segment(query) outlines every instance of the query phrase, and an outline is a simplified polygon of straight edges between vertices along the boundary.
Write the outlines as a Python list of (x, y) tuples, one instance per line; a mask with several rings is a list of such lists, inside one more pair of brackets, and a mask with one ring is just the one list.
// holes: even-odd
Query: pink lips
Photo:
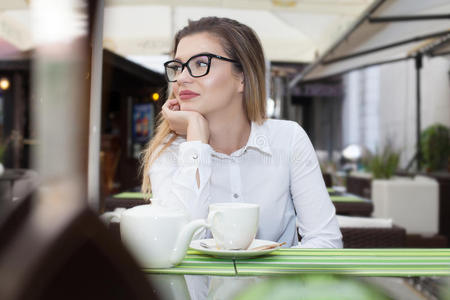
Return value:
[(189, 90), (184, 90), (179, 93), (179, 96), (182, 101), (183, 100), (188, 100), (192, 98), (197, 97), (199, 94)]

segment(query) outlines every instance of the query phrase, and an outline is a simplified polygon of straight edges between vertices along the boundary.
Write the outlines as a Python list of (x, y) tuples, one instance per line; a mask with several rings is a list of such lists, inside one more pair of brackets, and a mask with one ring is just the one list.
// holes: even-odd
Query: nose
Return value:
[(192, 80), (192, 76), (191, 76), (187, 67), (187, 65), (178, 76), (177, 79), (177, 83), (182, 84), (188, 82), (190, 82)]

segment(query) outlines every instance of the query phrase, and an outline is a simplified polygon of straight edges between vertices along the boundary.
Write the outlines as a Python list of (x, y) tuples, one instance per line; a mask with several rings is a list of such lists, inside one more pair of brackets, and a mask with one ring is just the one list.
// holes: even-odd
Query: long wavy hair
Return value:
[[(180, 30), (175, 36), (172, 57), (175, 56), (179, 42), (183, 38), (190, 35), (200, 33), (208, 33), (219, 39), (226, 54), (230, 58), (239, 62), (238, 64), (233, 64), (236, 71), (244, 73), (244, 81), (243, 104), (249, 120), (258, 124), (262, 124), (266, 118), (266, 97), (265, 74), (265, 61), (262, 47), (256, 33), (249, 27), (232, 19), (213, 17), (205, 17), (195, 21), (189, 21), (187, 26)], [(170, 146), (178, 136), (170, 129), (169, 124), (160, 113), (157, 118), (157, 126), (155, 136), (150, 140), (143, 153), (141, 165), (142, 183), (141, 189), (148, 199), (151, 192), (151, 187), (149, 171), (151, 165), (165, 149)], [(168, 90), (169, 99), (174, 97), (170, 83)]]

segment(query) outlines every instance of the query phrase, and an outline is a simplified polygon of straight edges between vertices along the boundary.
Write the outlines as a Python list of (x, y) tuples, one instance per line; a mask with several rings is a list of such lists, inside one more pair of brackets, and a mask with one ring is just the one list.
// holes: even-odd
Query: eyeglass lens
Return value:
[[(189, 73), (194, 77), (198, 77), (206, 75), (208, 71), (210, 61), (208, 56), (199, 56), (191, 58), (188, 62), (187, 66)], [(183, 64), (179, 62), (173, 61), (166, 65), (166, 72), (167, 76), (170, 81), (176, 80), (178, 76), (182, 73), (183, 69)]]

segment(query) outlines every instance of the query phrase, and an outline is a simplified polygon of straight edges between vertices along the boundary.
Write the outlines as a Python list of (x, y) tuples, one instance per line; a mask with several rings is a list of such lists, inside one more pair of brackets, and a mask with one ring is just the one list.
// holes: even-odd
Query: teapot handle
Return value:
[(170, 258), (171, 264), (176, 265), (181, 262), (185, 255), (190, 242), (195, 231), (203, 227), (212, 228), (214, 219), (222, 212), (218, 211), (214, 211), (209, 213), (207, 220), (203, 219), (199, 219), (191, 221), (191, 222), (184, 226), (182, 230), (179, 234), (176, 241), (174, 249)]
[(195, 231), (202, 227), (208, 227), (207, 221), (206, 223), (204, 219), (196, 219), (185, 225), (182, 230), (179, 234), (175, 243), (175, 247), (170, 258), (171, 265), (176, 265), (180, 263), (184, 257), (189, 246), (189, 244)]

